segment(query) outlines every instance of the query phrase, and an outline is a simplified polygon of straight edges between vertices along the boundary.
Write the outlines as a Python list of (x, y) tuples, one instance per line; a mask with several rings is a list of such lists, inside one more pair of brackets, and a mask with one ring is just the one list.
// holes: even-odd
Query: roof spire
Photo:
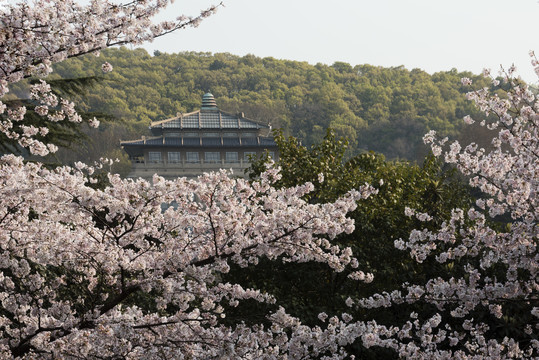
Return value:
[(210, 93), (209, 92), (205, 94), (204, 93), (202, 100), (202, 105), (201, 110), (218, 110), (214, 96)]

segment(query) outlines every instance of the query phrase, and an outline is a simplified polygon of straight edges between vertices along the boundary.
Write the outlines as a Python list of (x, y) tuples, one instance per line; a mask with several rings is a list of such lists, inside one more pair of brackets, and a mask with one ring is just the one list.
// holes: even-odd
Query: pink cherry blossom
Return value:
[[(516, 358), (538, 358), (539, 344), (531, 335), (534, 328), (537, 333), (537, 321), (532, 318), (537, 315), (539, 262), (537, 247), (539, 232), (537, 225), (538, 212), (539, 124), (539, 100), (526, 84), (513, 76), (515, 70), (513, 66), (506, 72), (505, 83), (510, 89), (506, 96), (491, 94), (486, 88), (473, 91), (467, 95), (489, 118), (481, 121), (481, 125), (493, 132), (492, 150), (488, 151), (473, 144), (463, 147), (454, 141), (444, 153), (445, 140), (437, 140), (436, 134), (431, 131), (424, 138), (436, 156), (442, 156), (447, 163), (454, 164), (469, 180), (470, 185), (481, 190), (485, 197), (476, 201), (478, 208), (453, 210), (452, 216), (438, 230), (418, 229), (412, 232), (407, 241), (400, 239), (395, 241), (396, 248), (409, 251), (413, 258), (422, 263), (431, 255), (440, 263), (458, 260), (466, 276), (430, 279), (424, 284), (407, 285), (408, 294), (404, 296), (399, 292), (378, 294), (357, 302), (362, 308), (386, 307), (406, 301), (412, 303), (423, 302), (432, 304), (442, 311), (449, 311), (450, 316), (447, 320), (439, 313), (435, 325), (444, 323), (448, 331), (455, 318), (464, 320), (461, 329), (452, 330), (448, 338), (451, 346), (462, 345), (469, 351), (458, 350), (452, 351), (437, 349), (436, 342), (429, 334), (430, 347), (421, 341), (424, 332), (416, 332), (417, 339), (411, 352), (411, 342), (398, 346), (401, 357), (422, 358), (479, 358), (483, 359)], [(527, 312), (527, 322), (520, 324), (523, 338), (489, 338), (489, 325), (474, 320), (474, 311), (485, 308), (497, 319), (513, 315), (504, 307), (506, 303), (521, 304), (521, 311)], [(487, 219), (505, 216), (509, 219), (505, 230), (493, 228)], [(414, 210), (406, 208), (405, 215), (428, 219), (427, 214), (417, 214)], [(492, 277), (492, 270), (503, 268), (505, 273)], [(533, 66), (537, 66), (535, 55), (531, 53)], [(463, 79), (463, 85), (471, 85), (470, 79)], [(473, 123), (470, 117), (464, 117), (467, 123)], [(498, 80), (493, 78), (493, 86), (498, 85)], [(439, 339), (448, 337), (440, 332)]]
[[(6, 154), (0, 162), (0, 358), (39, 359), (112, 358), (141, 359), (211, 358), (234, 359), (320, 358), (345, 359), (347, 346), (357, 341), (367, 348), (376, 346), (393, 350), (402, 359), (467, 359), (538, 358), (539, 274), (537, 211), (539, 101), (527, 85), (514, 76), (514, 66), (504, 73), (505, 97), (481, 88), (466, 95), (488, 116), (479, 123), (493, 133), (492, 150), (437, 139), (434, 131), (423, 138), (435, 154), (456, 167), (484, 196), (471, 209), (456, 209), (433, 231), (430, 214), (406, 208), (404, 215), (417, 219), (426, 226), (412, 231), (406, 239), (395, 240), (395, 245), (420, 263), (432, 258), (459, 268), (452, 275), (429, 278), (362, 299), (347, 298), (348, 307), (391, 308), (403, 304), (430, 305), (439, 312), (430, 315), (414, 313), (401, 326), (386, 326), (373, 320), (358, 321), (346, 313), (336, 316), (319, 313), (320, 326), (309, 327), (277, 305), (263, 323), (226, 325), (227, 309), (248, 301), (272, 304), (278, 300), (269, 293), (221, 280), (233, 264), (245, 267), (257, 264), (261, 258), (291, 262), (319, 261), (338, 273), (350, 267), (349, 281), (375, 282), (374, 275), (363, 270), (349, 248), (341, 248), (332, 241), (339, 234), (353, 232), (354, 222), (345, 215), (356, 208), (357, 202), (376, 195), (377, 190), (367, 184), (328, 204), (309, 204), (302, 197), (315, 189), (313, 183), (277, 190), (272, 185), (282, 176), (271, 164), (258, 182), (233, 178), (225, 171), (205, 175), (193, 180), (181, 178), (170, 181), (154, 175), (152, 181), (123, 179), (107, 173), (108, 186), (100, 190), (95, 172), (111, 162), (105, 160), (93, 166), (81, 164), (53, 169)], [(198, 26), (201, 20), (216, 12), (216, 5), (196, 17), (180, 16), (176, 21), (154, 24), (150, 20), (167, 6), (168, 0), (136, 0), (122, 5), (103, 0), (93, 0), (86, 6), (72, 0), (40, 0), (3, 5), (0, 43), (0, 97), (9, 91), (8, 85), (30, 76), (48, 76), (54, 63), (116, 45), (137, 44), (188, 26)], [(34, 154), (45, 155), (57, 149), (36, 139), (47, 131), (45, 126), (21, 124), (27, 112), (24, 107), (8, 108), (0, 102), (0, 131)], [(44, 80), (31, 87), (31, 97), (39, 103), (36, 111), (44, 121), (81, 121), (72, 102), (56, 97)], [(520, 337), (493, 337), (490, 325), (474, 316), (478, 310), (497, 320), (511, 315), (509, 304), (520, 304)], [(501, 216), (505, 216), (505, 227), (491, 225)], [(472, 86), (470, 79), (462, 79), (462, 85)], [(530, 52), (536, 72), (538, 61)]]

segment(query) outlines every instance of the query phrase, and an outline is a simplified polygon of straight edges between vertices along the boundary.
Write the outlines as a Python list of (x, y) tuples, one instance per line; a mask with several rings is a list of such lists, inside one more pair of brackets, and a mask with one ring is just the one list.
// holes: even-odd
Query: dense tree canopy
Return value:
[[(333, 201), (350, 190), (367, 183), (372, 184), (379, 193), (360, 203), (350, 216), (355, 222), (354, 233), (341, 235), (334, 240), (342, 246), (350, 246), (358, 258), (359, 267), (367, 274), (374, 276), (374, 281), (359, 286), (352, 280), (348, 279), (349, 271), (336, 274), (317, 264), (298, 264), (263, 262), (253, 269), (232, 269), (231, 275), (235, 280), (275, 294), (291, 313), (309, 324), (320, 324), (317, 315), (322, 312), (332, 315), (346, 312), (362, 320), (374, 319), (381, 324), (399, 326), (411, 312), (415, 311), (424, 315), (435, 313), (435, 308), (423, 305), (400, 305), (398, 309), (377, 311), (372, 309), (351, 308), (345, 304), (353, 299), (367, 298), (377, 293), (393, 291), (403, 283), (425, 281), (432, 276), (454, 276), (457, 272), (452, 271), (452, 266), (437, 263), (433, 258), (419, 265), (408, 254), (395, 248), (393, 240), (405, 237), (415, 228), (422, 225), (421, 221), (404, 216), (406, 207), (430, 213), (433, 218), (429, 226), (433, 230), (450, 217), (452, 208), (471, 206), (471, 195), (463, 180), (452, 168), (445, 166), (431, 155), (420, 165), (402, 161), (386, 161), (381, 154), (365, 153), (346, 160), (345, 155), (348, 144), (346, 140), (336, 138), (333, 132), (328, 131), (321, 142), (310, 147), (302, 146), (296, 138), (283, 136), (282, 132), (276, 133), (276, 141), (280, 149), (280, 158), (275, 165), (281, 168), (282, 178), (274, 185), (278, 187), (289, 187), (308, 182), (315, 184), (315, 190), (304, 197), (314, 203)], [(358, 342), (348, 349), (360, 359), (394, 358), (397, 354), (382, 348), (367, 349)], [(251, 166), (250, 177), (255, 178), (267, 167), (269, 158), (262, 158)], [(244, 312), (256, 312), (250, 307), (245, 307)]]
[(111, 114), (126, 121), (123, 125), (135, 137), (144, 132), (149, 122), (199, 109), (202, 94), (211, 90), (222, 109), (233, 112), (242, 112), (254, 119), (271, 123), (274, 128), (280, 127), (287, 133), (298, 137), (307, 145), (321, 141), (328, 127), (333, 128), (337, 135), (347, 137), (350, 142), (349, 152), (353, 155), (367, 149), (383, 153), (389, 158), (403, 158), (420, 161), (426, 153), (421, 141), (421, 135), (432, 129), (443, 135), (457, 136), (462, 128), (462, 117), (467, 114), (477, 115), (477, 110), (465, 98), (466, 88), (460, 84), (460, 77), (474, 77), (479, 86), (487, 84), (483, 78), (454, 70), (430, 75), (419, 69), (408, 70), (402, 67), (385, 68), (368, 65), (351, 65), (339, 62), (330, 66), (322, 64), (311, 65), (305, 62), (281, 60), (247, 55), (242, 57), (229, 54), (191, 53), (168, 54), (156, 52), (152, 57), (143, 49), (120, 48), (104, 51), (101, 58), (89, 56), (69, 60), (55, 66), (57, 76), (70, 77), (83, 76), (85, 69), (99, 69), (99, 64), (105, 60), (114, 66), (115, 71), (107, 76), (94, 92), (81, 100), (85, 108)]

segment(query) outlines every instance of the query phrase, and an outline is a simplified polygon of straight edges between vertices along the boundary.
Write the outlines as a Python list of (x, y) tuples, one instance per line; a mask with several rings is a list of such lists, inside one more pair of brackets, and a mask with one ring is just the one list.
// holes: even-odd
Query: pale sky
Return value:
[[(539, 56), (539, 41), (536, 22), (539, 14), (539, 1), (532, 0), (308, 0), (223, 0), (225, 6), (195, 29), (183, 30), (158, 39), (144, 47), (151, 53), (155, 50), (171, 53), (184, 51), (225, 52), (240, 56), (251, 54), (261, 57), (305, 61), (312, 64), (321, 63), (330, 65), (337, 61), (347, 62), (352, 65), (367, 64), (387, 67), (404, 65), (407, 69), (419, 68), (431, 73), (455, 68), (461, 71), (468, 70), (479, 74), (483, 68), (490, 68), (496, 74), (501, 64), (507, 68), (513, 63), (517, 66), (518, 72), (526, 81), (538, 82), (529, 61), (529, 50), (535, 50)], [(205, 0), (176, 0), (163, 17), (171, 19), (182, 14), (193, 15), (219, 1)]]

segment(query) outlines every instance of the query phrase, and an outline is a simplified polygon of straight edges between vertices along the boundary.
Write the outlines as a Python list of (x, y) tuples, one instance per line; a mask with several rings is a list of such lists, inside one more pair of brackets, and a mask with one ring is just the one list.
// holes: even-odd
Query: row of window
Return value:
[[(221, 152), (204, 152), (204, 163), (217, 163), (221, 162)], [(196, 163), (200, 162), (200, 152), (185, 152), (185, 161), (189, 163)], [(182, 160), (180, 152), (167, 152), (167, 163), (180, 163)], [(152, 163), (161, 163), (163, 160), (162, 156), (162, 152), (154, 152), (150, 151), (148, 154), (148, 161)], [(225, 155), (224, 161), (230, 163), (239, 162), (239, 156), (238, 152), (226, 152)], [(256, 152), (246, 151), (243, 154), (243, 161), (249, 161), (251, 157), (256, 156)], [(270, 151), (269, 155), (274, 158), (274, 153)]]

